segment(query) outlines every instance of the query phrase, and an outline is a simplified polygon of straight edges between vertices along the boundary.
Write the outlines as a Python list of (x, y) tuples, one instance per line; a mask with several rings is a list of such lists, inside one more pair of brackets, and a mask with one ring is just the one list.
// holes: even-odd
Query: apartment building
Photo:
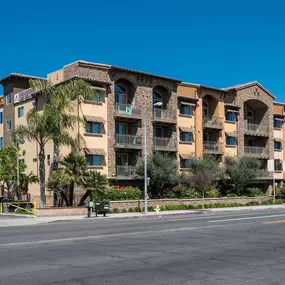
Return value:
[[(25, 114), (34, 107), (40, 109), (46, 99), (33, 96), (29, 84), (30, 79), (50, 80), (55, 85), (76, 78), (85, 79), (97, 92), (96, 100), (81, 103), (77, 110), (79, 116), (85, 119), (86, 125), (80, 125), (71, 131), (74, 137), (79, 133), (84, 139), (81, 148), (88, 161), (90, 169), (95, 169), (107, 175), (111, 184), (136, 184), (141, 179), (134, 174), (136, 166), (143, 153), (144, 140), (143, 136), (144, 116), (146, 114), (147, 136), (146, 142), (148, 154), (155, 151), (167, 153), (177, 159), (179, 171), (187, 171), (187, 160), (193, 156), (214, 155), (222, 159), (226, 156), (248, 156), (262, 159), (265, 168), (268, 159), (276, 159), (276, 170), (274, 176), (279, 183), (283, 178), (283, 173), (278, 170), (284, 157), (282, 146), (284, 132), (283, 123), (285, 105), (281, 103), (274, 103), (274, 96), (258, 82), (253, 82), (222, 89), (197, 84), (185, 83), (177, 79), (167, 77), (110, 65), (81, 61), (77, 61), (47, 75), (47, 79), (19, 74), (12, 74), (0, 80), (4, 88), (4, 99), (0, 107), (0, 144), (5, 147), (10, 145), (10, 133), (18, 124), (26, 124)], [(28, 171), (38, 172), (38, 147), (35, 142), (26, 141), (20, 146)], [(46, 173), (48, 177), (52, 163), (52, 142), (46, 146)], [(270, 192), (272, 187), (273, 175), (259, 179), (256, 183), (261, 183)], [(35, 200), (39, 200), (39, 185), (33, 185), (30, 191)], [(47, 203), (52, 204), (53, 194), (47, 191)], [(69, 150), (66, 146), (61, 149), (61, 155), (67, 154)]]

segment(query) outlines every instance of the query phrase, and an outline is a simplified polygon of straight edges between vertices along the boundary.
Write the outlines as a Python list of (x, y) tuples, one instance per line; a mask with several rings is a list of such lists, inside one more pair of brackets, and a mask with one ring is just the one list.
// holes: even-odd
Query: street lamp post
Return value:
[[(146, 215), (148, 212), (148, 200), (147, 202), (148, 196), (147, 189), (148, 185), (147, 168), (147, 140), (146, 142), (147, 136), (147, 113), (148, 109), (147, 107), (144, 111), (144, 214)], [(162, 106), (163, 103), (162, 102), (158, 102), (154, 104), (150, 107), (157, 107)]]

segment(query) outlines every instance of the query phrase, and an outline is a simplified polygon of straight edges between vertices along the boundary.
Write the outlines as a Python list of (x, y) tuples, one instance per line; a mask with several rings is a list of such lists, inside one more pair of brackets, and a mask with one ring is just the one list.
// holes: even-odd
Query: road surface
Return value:
[(208, 214), (179, 217), (171, 217), (140, 219), (104, 219), (64, 222), (60, 222), (52, 224), (20, 227), (1, 228), (0, 235), (0, 284), (11, 285), (17, 284), (26, 285), (79, 285), (100, 284), (144, 285), (148, 284), (163, 285), (189, 284), (193, 285), (208, 284), (222, 285), (239, 284), (272, 285), (285, 284), (285, 210), (240, 211), (239, 212)]

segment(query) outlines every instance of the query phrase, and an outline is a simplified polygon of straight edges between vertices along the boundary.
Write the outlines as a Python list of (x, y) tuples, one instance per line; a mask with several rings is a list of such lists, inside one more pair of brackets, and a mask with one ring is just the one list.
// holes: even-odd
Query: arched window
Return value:
[(208, 104), (204, 99), (203, 101), (203, 115), (204, 117), (208, 117), (209, 115), (209, 109)]
[(115, 84), (115, 102), (116, 104), (120, 104), (124, 105), (127, 104), (127, 90), (123, 85), (119, 84)]
[[(153, 106), (157, 103), (162, 103), (162, 96), (159, 92), (155, 91), (154, 90), (152, 96)], [(158, 106), (155, 106), (156, 109)]]

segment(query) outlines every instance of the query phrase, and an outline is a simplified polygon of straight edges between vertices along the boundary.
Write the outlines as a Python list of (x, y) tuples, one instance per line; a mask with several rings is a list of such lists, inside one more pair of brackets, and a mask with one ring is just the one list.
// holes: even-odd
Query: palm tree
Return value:
[(90, 196), (92, 201), (93, 200), (99, 199), (104, 196), (105, 189), (108, 184), (107, 176), (106, 175), (102, 175), (100, 172), (96, 171), (89, 171), (88, 174), (86, 183), (85, 187), (86, 191), (79, 203), (79, 205), (82, 205), (88, 196)]
[(74, 202), (74, 192), (75, 186), (81, 186), (86, 185), (88, 176), (86, 174), (88, 164), (86, 158), (80, 154), (81, 153), (77, 150), (73, 150), (73, 151), (63, 158), (63, 159), (60, 163), (64, 168), (65, 178), (68, 182), (69, 186), (69, 204), (72, 206)]
[(27, 126), (21, 125), (17, 126), (13, 133), (13, 136), (20, 137), (24, 139), (28, 139), (30, 141), (37, 141), (39, 148), (39, 176), (40, 188), (41, 206), (44, 207), (46, 206), (45, 185), (45, 149), (46, 143), (52, 139), (49, 129), (50, 121), (50, 114), (46, 112), (46, 108), (41, 111), (37, 111), (36, 109), (31, 109), (26, 116), (27, 120)]
[[(55, 199), (58, 204), (58, 206), (63, 206), (62, 200), (64, 201), (66, 206), (69, 206), (69, 201), (67, 197), (68, 193), (69, 185), (69, 176), (65, 173), (63, 169), (59, 169), (55, 171), (53, 171), (48, 180), (46, 185), (48, 190), (53, 191), (54, 195), (58, 197), (58, 199)], [(57, 205), (56, 203), (55, 206)]]
[(29, 189), (29, 185), (32, 184), (38, 183), (39, 181), (38, 177), (31, 172), (28, 174), (21, 172), (20, 174), (19, 181), (20, 183), (19, 188), (19, 192), (23, 195), (27, 194)]

